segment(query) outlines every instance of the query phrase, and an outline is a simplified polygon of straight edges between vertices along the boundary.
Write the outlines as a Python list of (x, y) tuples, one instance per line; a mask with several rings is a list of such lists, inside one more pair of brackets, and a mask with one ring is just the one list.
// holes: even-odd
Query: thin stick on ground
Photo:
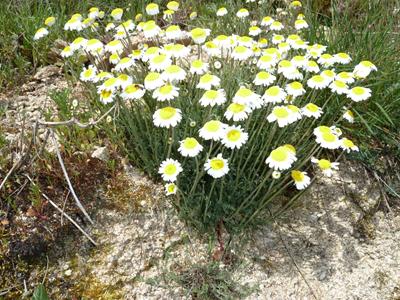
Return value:
[[(41, 195), (55, 208), (67, 218), (79, 231), (81, 231), (84, 236), (89, 239), (90, 242), (95, 246), (97, 246), (97, 243), (91, 238), (87, 232), (83, 230), (81, 226), (78, 224), (66, 213), (56, 204), (45, 194), (42, 192), (41, 191)], [(25, 178), (26, 176), (30, 182), (34, 185), (37, 186), (35, 182), (31, 179), (29, 175), (25, 174)]]
[(78, 207), (89, 221), (90, 221), (91, 224), (94, 224), (93, 220), (92, 220), (80, 201), (76, 194), (69, 177), (67, 172), (59, 149), (59, 145), (57, 140), (52, 129), (50, 129), (52, 138), (56, 146), (56, 148), (55, 146), (57, 156), (61, 167), (65, 178), (68, 184), (69, 188), (70, 191)]

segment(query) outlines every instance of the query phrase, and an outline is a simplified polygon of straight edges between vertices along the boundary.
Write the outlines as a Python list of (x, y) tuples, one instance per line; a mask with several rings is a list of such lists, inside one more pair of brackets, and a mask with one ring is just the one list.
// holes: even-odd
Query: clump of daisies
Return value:
[[(124, 144), (133, 163), (164, 183), (166, 195), (173, 198), (180, 211), (206, 226), (215, 224), (222, 220), (226, 226), (247, 224), (261, 214), (267, 206), (285, 195), (294, 199), (311, 184), (315, 175), (330, 176), (341, 166), (334, 158), (345, 152), (359, 151), (359, 147), (339, 128), (344, 124), (354, 122), (355, 118), (352, 107), (370, 98), (372, 91), (366, 84), (365, 79), (378, 68), (368, 60), (354, 63), (348, 53), (330, 53), (327, 46), (307, 41), (304, 33), (309, 27), (306, 16), (301, 13), (302, 5), (300, 1), (292, 1), (287, 7), (269, 15), (254, 19), (257, 14), (250, 6), (233, 11), (228, 7), (220, 7), (215, 12), (216, 18), (230, 18), (240, 32), (229, 34), (222, 28), (217, 33), (195, 24), (197, 13), (192, 11), (187, 17), (188, 26), (174, 22), (174, 16), (182, 7), (177, 1), (171, 1), (164, 6), (149, 2), (144, 11), (134, 13), (121, 8), (115, 8), (107, 13), (94, 6), (86, 13), (75, 13), (64, 25), (64, 30), (72, 32), (74, 37), (60, 54), (78, 72), (79, 78), (92, 93), (92, 101), (106, 110), (112, 105), (117, 106), (114, 123), (117, 130), (125, 137)], [(47, 35), (56, 19), (51, 17), (44, 22), (47, 27), (39, 29), (33, 39), (39, 39)]]

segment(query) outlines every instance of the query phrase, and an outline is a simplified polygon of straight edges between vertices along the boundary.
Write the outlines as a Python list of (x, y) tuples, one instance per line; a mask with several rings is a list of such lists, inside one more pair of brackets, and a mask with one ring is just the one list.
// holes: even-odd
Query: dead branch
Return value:
[[(41, 191), (42, 196), (55, 208), (67, 218), (75, 227), (85, 235), (94, 246), (97, 246), (97, 243), (90, 237), (88, 233), (83, 230), (82, 227), (78, 224), (66, 213), (52, 201), (47, 195), (42, 192)], [(39, 188), (36, 184), (30, 177), (29, 175), (25, 174), (25, 176), (31, 183)]]
[(50, 129), (51, 133), (51, 136), (56, 146), (56, 148), (55, 146), (57, 156), (61, 167), (65, 178), (67, 182), (72, 195), (78, 207), (85, 216), (90, 222), (91, 224), (95, 224), (94, 223), (85, 209), (76, 194), (65, 167), (60, 151), (58, 142), (56, 138), (52, 129)]

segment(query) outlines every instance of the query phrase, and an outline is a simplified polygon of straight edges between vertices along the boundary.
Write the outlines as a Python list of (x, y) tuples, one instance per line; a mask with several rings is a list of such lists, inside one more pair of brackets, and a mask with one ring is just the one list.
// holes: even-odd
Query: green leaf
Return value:
[(32, 299), (33, 300), (50, 300), (46, 291), (43, 285), (41, 284), (39, 284), (36, 288), (33, 294)]

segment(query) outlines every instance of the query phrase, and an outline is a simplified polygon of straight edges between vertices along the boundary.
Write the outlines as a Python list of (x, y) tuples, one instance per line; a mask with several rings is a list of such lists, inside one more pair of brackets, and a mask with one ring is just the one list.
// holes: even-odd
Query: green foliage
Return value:
[(43, 284), (39, 284), (36, 288), (32, 296), (32, 300), (50, 300), (50, 299)]

